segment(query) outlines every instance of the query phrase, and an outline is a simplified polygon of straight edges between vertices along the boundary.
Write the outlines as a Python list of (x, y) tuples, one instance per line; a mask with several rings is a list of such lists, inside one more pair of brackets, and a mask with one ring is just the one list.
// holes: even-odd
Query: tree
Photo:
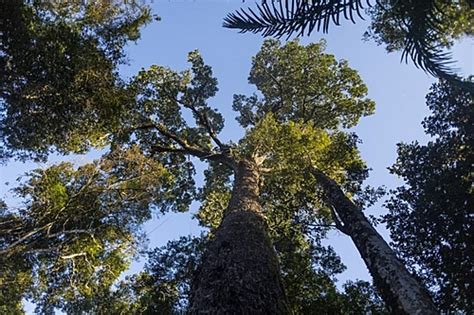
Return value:
[[(450, 55), (443, 50), (452, 46), (454, 40), (466, 35), (470, 36), (474, 35), (474, 4), (471, 0), (457, 1), (435, 0), (425, 1), (403, 0), (396, 1), (386, 0), (377, 2), (368, 12), (373, 21), (365, 37), (375, 39), (377, 43), (386, 45), (388, 51), (402, 51), (402, 60), (410, 57), (416, 66), (437, 77), (447, 80), (454, 80), (468, 88), (474, 89), (468, 82), (459, 82), (454, 73), (449, 67)], [(265, 36), (290, 36), (294, 34), (301, 36), (317, 31), (328, 32), (330, 24), (340, 25), (341, 19), (351, 20), (355, 24), (355, 15), (363, 19), (364, 1), (358, 0), (321, 0), (317, 1), (297, 0), (287, 0), (283, 1), (269, 0), (257, 5), (257, 10), (248, 9), (229, 14), (224, 21), (224, 27), (239, 29), (242, 32), (261, 33)], [(367, 6), (371, 6), (367, 0)]]
[[(29, 174), (29, 179), (15, 190), (26, 204), (19, 210), (3, 211), (0, 222), (0, 251), (2, 294), (6, 299), (9, 295), (17, 300), (26, 294), (39, 304), (47, 312), (58, 306), (68, 312), (69, 304), (64, 304), (64, 300), (80, 304), (82, 299), (87, 299), (101, 291), (107, 289), (129, 265), (137, 250), (141, 237), (141, 224), (150, 218), (152, 206), (165, 209), (179, 198), (170, 186), (180, 179), (160, 164), (143, 156), (136, 147), (125, 151), (114, 150), (99, 162), (87, 164), (75, 170), (70, 163), (62, 163), (43, 170), (37, 170)], [(26, 284), (27, 289), (19, 292), (6, 293), (2, 290), (17, 282)]]
[[(234, 173), (234, 183), (228, 206), (198, 269), (192, 285), (190, 301), (190, 313), (204, 310), (212, 312), (272, 310), (277, 313), (288, 312), (279, 277), (278, 261), (270, 242), (265, 221), (262, 215), (262, 204), (258, 199), (265, 194), (260, 185), (261, 179), (272, 183), (271, 170), (268, 176), (261, 176), (261, 168), (268, 168), (280, 158), (276, 175), (284, 173), (287, 178), (299, 165), (301, 153), (297, 149), (297, 142), (313, 139), (327, 139), (320, 144), (329, 146), (311, 151), (312, 156), (330, 149), (333, 141), (343, 138), (339, 133), (326, 134), (322, 128), (334, 130), (341, 121), (348, 125), (354, 124), (359, 116), (371, 110), (372, 102), (361, 99), (367, 91), (354, 71), (349, 69), (345, 63), (338, 64), (333, 57), (323, 54), (319, 44), (304, 48), (292, 42), (279, 50), (279, 43), (268, 41), (255, 59), (250, 81), (255, 83), (264, 96), (263, 101), (255, 97), (236, 96), (234, 108), (241, 112), (240, 123), (251, 128), (238, 146), (226, 147), (215, 140), (219, 152), (204, 155), (184, 142), (179, 144), (183, 150), (201, 157), (209, 157), (230, 167)], [(315, 85), (300, 84), (308, 82), (306, 78), (326, 73), (325, 81), (319, 81), (327, 86), (318, 90)], [(294, 74), (300, 73), (301, 77), (294, 76), (283, 90), (268, 80), (268, 72), (278, 82), (287, 78), (289, 73)], [(303, 177), (294, 171), (294, 187), (275, 183), (275, 189), (294, 189), (300, 185)], [(315, 117), (325, 117), (313, 122), (315, 126), (305, 126), (304, 122), (294, 123), (290, 120), (300, 118), (311, 123)], [(289, 157), (287, 151), (289, 142), (293, 144)], [(207, 131), (212, 138), (216, 128)], [(297, 59), (289, 60), (292, 51)], [(338, 91), (324, 95), (321, 91)], [(204, 128), (209, 124), (202, 118)], [(288, 139), (287, 134), (294, 135), (294, 139)], [(351, 158), (351, 154), (338, 158)], [(199, 120), (199, 112), (193, 110)], [(308, 146), (302, 146), (300, 150), (306, 150)], [(323, 72), (327, 68), (335, 70)], [(329, 111), (330, 105), (335, 111)], [(303, 128), (303, 135), (298, 135)], [(273, 140), (268, 140), (271, 133)], [(344, 165), (344, 160), (339, 164)]]
[[(116, 290), (94, 297), (94, 313), (108, 313), (112, 312), (120, 314), (168, 314), (187, 313), (189, 305), (188, 301), (191, 283), (195, 269), (200, 263), (205, 246), (209, 239), (209, 234), (204, 234), (199, 237), (183, 237), (178, 240), (171, 241), (165, 246), (153, 250), (148, 253), (148, 261), (143, 272), (137, 275), (132, 276), (119, 283)], [(307, 252), (300, 239), (299, 244), (293, 243), (294, 247), (277, 249), (279, 254), (288, 255), (291, 259), (283, 259), (281, 265), (284, 275), (284, 284), (292, 310), (298, 314), (388, 314), (383, 303), (369, 283), (363, 281), (349, 282), (343, 285), (344, 292), (337, 290), (333, 279), (334, 275), (342, 270), (343, 266), (337, 257), (325, 254), (312, 256), (313, 252)], [(281, 235), (287, 239), (289, 235)], [(315, 257), (308, 261), (307, 257)], [(311, 261), (313, 265), (307, 263)]]
[[(116, 66), (124, 62), (123, 47), (128, 40), (137, 40), (141, 26), (150, 20), (150, 12), (146, 7), (131, 3), (118, 4), (107, 1), (83, 2), (13, 1), (1, 1), (2, 9), (0, 13), (0, 101), (1, 105), (0, 124), (1, 145), (0, 157), (2, 161), (10, 157), (45, 159), (52, 147), (63, 153), (70, 152), (83, 152), (92, 145), (97, 146), (103, 145), (104, 131), (117, 124), (112, 119), (119, 108), (123, 97), (123, 84), (119, 79)], [(90, 241), (78, 240), (79, 231), (71, 230), (67, 223), (74, 211), (67, 207), (62, 211), (58, 205), (63, 203), (69, 188), (65, 188), (69, 179), (76, 185), (82, 185), (79, 179), (89, 176), (94, 166), (76, 171), (69, 165), (63, 164), (53, 169), (32, 174), (32, 182), (41, 186), (40, 193), (27, 188), (17, 193), (31, 199), (32, 212), (2, 208), (1, 239), (0, 247), (2, 252), (0, 280), (2, 313), (21, 313), (21, 299), (32, 280), (43, 286), (47, 280), (44, 276), (59, 271), (60, 276), (72, 269), (59, 256), (72, 251), (72, 243), (91, 245)], [(105, 243), (121, 240), (128, 241), (125, 235), (108, 235), (107, 226), (102, 230)], [(33, 270), (37, 273), (32, 275), (32, 266), (50, 266), (55, 264), (58, 270)], [(63, 233), (58, 225), (53, 226), (49, 220), (54, 216), (55, 211), (64, 212), (62, 218), (58, 212), (54, 224), (65, 224)], [(94, 258), (106, 259), (99, 254), (112, 253), (108, 249), (97, 253)], [(43, 176), (54, 175), (55, 180), (50, 182)], [(51, 205), (37, 199), (49, 197)], [(35, 278), (38, 272), (42, 273), (42, 279)], [(41, 255), (37, 254), (40, 250), (45, 250)], [(92, 209), (97, 205), (88, 204)], [(104, 183), (93, 182), (99, 186)], [(59, 244), (56, 248), (50, 244)], [(40, 248), (47, 243), (47, 248)], [(42, 224), (46, 224), (47, 232)], [(85, 231), (88, 227), (80, 227)]]
[(410, 269), (417, 274), (432, 291), (439, 308), (446, 312), (462, 311), (469, 312), (474, 307), (471, 293), (473, 286), (472, 275), (473, 249), (469, 246), (473, 223), (472, 212), (473, 206), (472, 201), (473, 119), (472, 107), (474, 94), (442, 81), (433, 85), (426, 99), (432, 114), (422, 122), (427, 133), (434, 138), (425, 145), (415, 142), (408, 144), (398, 144), (398, 161), (391, 167), (391, 172), (403, 178), (406, 184), (396, 189), (388, 204), (389, 213), (384, 217), (391, 234), (393, 244)]
[(104, 146), (106, 135), (116, 129), (119, 122), (118, 115), (125, 101), (124, 84), (118, 75), (117, 66), (125, 61), (123, 48), (127, 41), (139, 39), (139, 29), (152, 18), (147, 7), (139, 5), (135, 1), (117, 3), (113, 1), (102, 0), (93, 2), (81, 1), (38, 1), (4, 0), (0, 16), (0, 97), (1, 101), (0, 128), (1, 143), (0, 158), (5, 159), (13, 155), (28, 158), (44, 159), (53, 148), (62, 153), (72, 152), (83, 153), (93, 146)]
[[(146, 217), (146, 211), (137, 217), (136, 210), (151, 205), (163, 210), (185, 210), (193, 198), (198, 197), (208, 204), (224, 193), (229, 201), (220, 223), (213, 233), (191, 283), (189, 312), (260, 311), (288, 314), (290, 306), (281, 277), (278, 256), (273, 247), (266, 217), (279, 212), (285, 206), (302, 216), (329, 218), (330, 211), (314, 193), (315, 181), (304, 170), (310, 161), (342, 183), (351, 181), (350, 173), (363, 169), (364, 165), (354, 144), (354, 138), (338, 128), (354, 126), (360, 117), (372, 113), (374, 103), (366, 98), (367, 89), (358, 75), (345, 61), (337, 62), (334, 57), (323, 52), (324, 44), (314, 44), (304, 47), (293, 41), (282, 47), (278, 41), (266, 41), (253, 63), (250, 82), (256, 85), (262, 96), (235, 96), (233, 107), (240, 113), (238, 120), (248, 133), (237, 143), (223, 143), (217, 136), (223, 127), (223, 116), (207, 105), (207, 100), (217, 92), (217, 81), (196, 51), (189, 54), (191, 69), (179, 73), (157, 65), (141, 72), (126, 86), (127, 101), (118, 116), (121, 128), (109, 136), (112, 152), (132, 152), (143, 167), (122, 167), (120, 161), (116, 171), (100, 171), (92, 187), (104, 187), (94, 194), (76, 183), (76, 176), (87, 170), (94, 175), (93, 167), (76, 170), (64, 165), (57, 171), (60, 183), (47, 189), (48, 198), (41, 198), (38, 206), (33, 202), (19, 214), (9, 212), (4, 218), (7, 223), (12, 216), (21, 222), (33, 222), (33, 229), (23, 229), (12, 239), (3, 233), (2, 249), (5, 253), (19, 251), (18, 255), (31, 254), (17, 247), (37, 249), (41, 243), (50, 251), (72, 259), (69, 265), (62, 267), (66, 275), (77, 271), (76, 266), (83, 265), (86, 272), (91, 265), (85, 260), (110, 255), (113, 247), (104, 245), (90, 253), (74, 252), (60, 253), (64, 249), (72, 248), (76, 238), (65, 237), (64, 232), (85, 228), (83, 224), (102, 222), (101, 227), (121, 230), (108, 237), (102, 236), (102, 243), (128, 235), (132, 240), (138, 223)], [(152, 165), (157, 169), (157, 182), (132, 181), (133, 185), (146, 185), (132, 188), (137, 194), (126, 195), (109, 189), (134, 178)], [(184, 156), (194, 156), (210, 164), (204, 188), (196, 195), (193, 179), (194, 165)], [(92, 215), (76, 221), (70, 219), (77, 203), (67, 203), (81, 192), (88, 197), (84, 205)], [(48, 284), (38, 289), (54, 288), (66, 293), (64, 277), (46, 277)], [(101, 292), (101, 284), (110, 283), (99, 278), (104, 267), (97, 266), (81, 279), (97, 279), (97, 292)], [(132, 209), (120, 215), (124, 219), (107, 221), (110, 210)], [(188, 110), (193, 114), (194, 126), (183, 118), (181, 110)], [(146, 200), (141, 204), (140, 190), (150, 191), (151, 195), (145, 194)], [(33, 259), (31, 267), (34, 273), (42, 263)], [(51, 241), (51, 234), (64, 233), (56, 242)], [(29, 194), (34, 197), (38, 190), (23, 188)], [(52, 264), (53, 255), (46, 257), (46, 265)], [(87, 280), (81, 294), (89, 293)], [(114, 206), (114, 202), (125, 202), (125, 206)], [(113, 201), (110, 209), (102, 202)], [(49, 226), (57, 227), (59, 231), (48, 231)], [(72, 224), (65, 230), (61, 229), (65, 223)], [(121, 222), (130, 222), (135, 224), (121, 226)], [(62, 304), (49, 303), (55, 306), (70, 307)], [(84, 236), (89, 243), (94, 237)], [(48, 197), (54, 200), (51, 207)]]
[(367, 219), (359, 207), (344, 194), (338, 183), (314, 167), (311, 171), (318, 180), (318, 184), (323, 188), (326, 202), (333, 207), (333, 218), (338, 229), (351, 237), (373, 278), (374, 283), (390, 311), (399, 314), (415, 314), (421, 312), (425, 314), (437, 314), (437, 311), (426, 289), (410, 274), (394, 252)]

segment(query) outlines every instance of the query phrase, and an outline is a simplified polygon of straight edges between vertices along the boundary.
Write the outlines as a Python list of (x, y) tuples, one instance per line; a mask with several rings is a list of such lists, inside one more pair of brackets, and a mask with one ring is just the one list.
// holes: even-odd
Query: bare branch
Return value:
[(209, 135), (214, 142), (222, 149), (226, 147), (220, 140), (212, 127), (206, 114), (198, 110), (195, 106), (183, 104), (184, 107), (191, 109), (192, 112), (197, 116), (199, 121), (206, 129)]
[(72, 255), (61, 256), (62, 259), (72, 259), (76, 257), (82, 256), (86, 256), (86, 253), (84, 252), (80, 252), (82, 253), (70, 254)]
[(31, 231), (18, 239), (18, 240), (14, 242), (5, 249), (1, 250), (0, 251), (0, 255), (6, 254), (7, 253), (20, 244), (24, 241), (38, 233), (42, 231), (43, 230), (47, 229), (53, 225), (54, 223), (51, 222), (43, 226), (32, 231)]
[(153, 148), (157, 153), (159, 150), (163, 150), (163, 152), (171, 152), (185, 154), (195, 156), (202, 159), (210, 160), (222, 163), (234, 169), (236, 168), (236, 164), (233, 158), (228, 155), (224, 153), (216, 153), (190, 144), (185, 140), (181, 138), (175, 134), (169, 131), (164, 125), (160, 124), (149, 124), (134, 128), (136, 129), (155, 129), (161, 134), (165, 137), (173, 141), (178, 144), (181, 148), (166, 147), (160, 146), (153, 146)]

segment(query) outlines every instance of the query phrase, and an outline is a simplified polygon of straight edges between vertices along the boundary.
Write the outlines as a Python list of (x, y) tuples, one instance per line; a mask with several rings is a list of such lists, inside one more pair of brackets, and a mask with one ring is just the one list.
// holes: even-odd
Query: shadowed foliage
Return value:
[(151, 19), (149, 9), (133, 1), (39, 1), (1, 0), (0, 21), (1, 25), (0, 36), (0, 158), (4, 159), (13, 155), (28, 158), (44, 159), (53, 148), (60, 152), (86, 152), (91, 146), (100, 147), (107, 142), (107, 134), (116, 129), (120, 121), (119, 114), (127, 100), (124, 85), (118, 74), (117, 66), (125, 61), (123, 49), (127, 41), (139, 39), (139, 28)]
[(468, 312), (473, 309), (472, 289), (474, 284), (471, 276), (473, 268), (474, 254), (471, 244), (473, 221), (472, 212), (473, 206), (473, 192), (472, 188), (473, 176), (472, 162), (474, 157), (473, 146), (473, 105), (474, 95), (444, 81), (433, 85), (426, 99), (432, 114), (423, 121), (426, 132), (435, 138), (426, 144), (416, 142), (407, 144), (403, 143), (398, 145), (398, 158), (390, 171), (405, 180), (406, 185), (394, 190), (394, 195), (387, 205), (390, 211), (384, 218), (390, 231), (394, 246), (413, 272), (417, 273), (432, 291), (440, 308), (446, 312), (463, 311)]

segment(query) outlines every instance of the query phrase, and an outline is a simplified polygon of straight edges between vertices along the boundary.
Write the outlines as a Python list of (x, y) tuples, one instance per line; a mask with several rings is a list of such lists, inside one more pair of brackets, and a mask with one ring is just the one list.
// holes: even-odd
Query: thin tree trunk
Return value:
[(421, 314), (425, 315), (438, 314), (435, 306), (425, 288), (410, 274), (401, 261), (397, 258), (395, 253), (373, 227), (362, 212), (343, 192), (338, 184), (319, 170), (313, 169), (312, 172), (325, 192), (326, 202), (334, 208), (333, 216), (337, 227), (344, 233), (351, 237), (373, 278), (376, 287), (393, 314)]
[(202, 263), (193, 280), (190, 297), (190, 314), (290, 314), (281, 280), (278, 259), (269, 237), (266, 223), (261, 212), (261, 207), (258, 201), (259, 191), (258, 185), (259, 173), (256, 164), (249, 160), (244, 160), (238, 164), (236, 172), (232, 196), (221, 223), (204, 256)]

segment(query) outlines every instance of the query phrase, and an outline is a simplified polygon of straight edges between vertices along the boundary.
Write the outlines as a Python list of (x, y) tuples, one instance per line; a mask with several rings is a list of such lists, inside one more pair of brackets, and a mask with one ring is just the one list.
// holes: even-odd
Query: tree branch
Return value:
[(170, 139), (180, 146), (182, 148), (166, 147), (156, 145), (152, 147), (152, 150), (156, 152), (166, 152), (179, 153), (183, 154), (190, 155), (203, 159), (219, 162), (224, 164), (235, 170), (236, 168), (236, 163), (233, 158), (226, 153), (216, 153), (190, 144), (185, 140), (181, 138), (175, 134), (169, 131), (164, 125), (160, 124), (149, 124), (133, 128), (136, 130), (145, 129), (155, 129), (166, 138)]
[(61, 256), (62, 259), (72, 259), (79, 256), (86, 256), (86, 253), (84, 252), (80, 252), (82, 253), (70, 254), (72, 255)]
[(211, 138), (221, 149), (225, 149), (227, 146), (223, 144), (217, 136), (217, 135), (212, 127), (206, 114), (199, 111), (195, 106), (183, 104), (184, 107), (191, 109), (192, 112), (197, 116), (199, 121), (206, 129), (208, 133)]
[(177, 103), (183, 106), (184, 107), (189, 109), (197, 116), (199, 123), (205, 127), (208, 133), (211, 138), (221, 149), (225, 149), (226, 145), (222, 143), (218, 137), (217, 136), (214, 130), (210, 124), (209, 120), (206, 114), (204, 112), (204, 114), (199, 111), (194, 104), (197, 101), (193, 100), (191, 104), (187, 104), (178, 99), (176, 96), (170, 94), (165, 91), (162, 91), (170, 98), (171, 98)]
[(331, 213), (333, 220), (335, 223), (335, 227), (342, 232), (347, 235), (350, 235), (348, 230), (343, 223), (342, 223), (340, 218), (339, 217), (339, 216), (334, 208), (335, 207), (330, 206)]
[(0, 255), (6, 254), (7, 253), (24, 241), (29, 238), (45, 229), (46, 229), (52, 226), (55, 223), (49, 223), (28, 233), (21, 237), (16, 241), (11, 244), (6, 248), (2, 250), (0, 250)]

